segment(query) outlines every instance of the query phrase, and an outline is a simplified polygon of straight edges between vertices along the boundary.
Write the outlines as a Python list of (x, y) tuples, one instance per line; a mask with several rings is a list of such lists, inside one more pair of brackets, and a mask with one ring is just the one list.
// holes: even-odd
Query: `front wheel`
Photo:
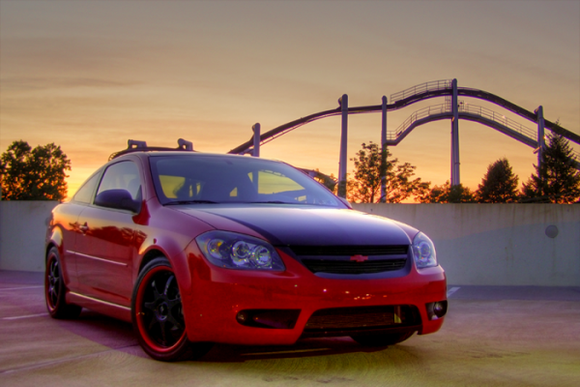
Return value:
[(167, 259), (161, 257), (155, 259), (146, 265), (140, 273), (133, 292), (132, 303), (132, 322), (140, 344), (144, 351), (154, 359), (164, 361), (178, 361), (202, 356), (212, 347), (205, 343), (193, 344), (188, 341), (182, 307), (182, 303), (178, 284), (172, 268)]
[(350, 337), (360, 344), (364, 346), (371, 347), (383, 347), (397, 344), (406, 340), (412, 336), (414, 332), (413, 331), (409, 332), (397, 333), (386, 334), (364, 335), (354, 335)]

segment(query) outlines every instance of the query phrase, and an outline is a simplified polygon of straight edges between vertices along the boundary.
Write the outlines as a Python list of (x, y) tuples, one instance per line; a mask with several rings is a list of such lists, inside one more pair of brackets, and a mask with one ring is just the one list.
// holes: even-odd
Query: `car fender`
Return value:
[(47, 231), (45, 246), (45, 259), (51, 246), (57, 247), (61, 256), (63, 255), (63, 234), (61, 228), (57, 226), (50, 228)]
[(134, 275), (136, 279), (143, 267), (152, 259), (161, 256), (167, 258), (175, 272), (180, 288), (190, 286), (191, 282), (191, 277), (187, 265), (187, 261), (184, 249), (193, 239), (189, 238), (188, 243), (179, 242), (172, 238), (167, 236), (157, 236), (155, 237), (149, 237), (142, 243), (138, 252), (137, 256), (141, 258), (134, 261)]

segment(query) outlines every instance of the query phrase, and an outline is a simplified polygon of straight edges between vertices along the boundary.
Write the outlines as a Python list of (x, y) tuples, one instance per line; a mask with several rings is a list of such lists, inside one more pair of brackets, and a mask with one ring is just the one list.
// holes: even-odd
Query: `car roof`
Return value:
[[(186, 151), (175, 149), (171, 149), (161, 148), (161, 150), (152, 149), (142, 150), (133, 150), (130, 152), (121, 153), (109, 158), (109, 163), (137, 157), (142, 160), (146, 160), (152, 158), (170, 157), (175, 158), (180, 157), (192, 159), (208, 158), (226, 160), (239, 161), (243, 159), (249, 162), (256, 162), (254, 161), (267, 162), (281, 164), (289, 164), (281, 160), (258, 158), (234, 154), (227, 154), (191, 151)], [(306, 170), (304, 170), (297, 168), (307, 174)]]

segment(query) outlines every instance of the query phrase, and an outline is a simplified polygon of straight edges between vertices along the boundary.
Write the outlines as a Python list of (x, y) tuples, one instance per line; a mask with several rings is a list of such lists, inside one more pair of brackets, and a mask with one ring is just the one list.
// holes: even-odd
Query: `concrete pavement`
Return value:
[(51, 319), (46, 312), (43, 296), (42, 273), (0, 271), (0, 386), (229, 386), (566, 386), (575, 387), (580, 384), (580, 288), (449, 286), (450, 310), (442, 330), (432, 335), (416, 336), (396, 346), (378, 349), (363, 348), (348, 338), (317, 339), (305, 340), (292, 347), (249, 347), (217, 345), (199, 361), (168, 364), (154, 361), (147, 357), (140, 348), (129, 324), (111, 319), (85, 310), (77, 321), (59, 321)]

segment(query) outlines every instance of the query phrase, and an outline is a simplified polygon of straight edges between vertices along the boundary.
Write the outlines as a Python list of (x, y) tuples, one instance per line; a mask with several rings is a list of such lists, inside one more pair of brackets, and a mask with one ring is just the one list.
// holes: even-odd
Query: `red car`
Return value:
[(385, 346), (401, 342), (415, 333), (428, 334), (440, 329), (447, 309), (445, 273), (438, 264), (433, 244), (427, 236), (412, 227), (390, 220), (356, 211), (306, 174), (284, 163), (251, 157), (197, 153), (184, 143), (172, 151), (146, 147), (145, 143), (131, 143), (127, 150), (120, 152), (88, 179), (69, 202), (60, 204), (53, 210), (47, 233), (45, 293), (48, 310), (53, 318), (76, 318), (83, 307), (133, 323), (141, 347), (154, 359), (172, 361), (203, 356), (214, 343), (258, 345), (289, 345), (306, 337), (350, 336), (362, 345)]

